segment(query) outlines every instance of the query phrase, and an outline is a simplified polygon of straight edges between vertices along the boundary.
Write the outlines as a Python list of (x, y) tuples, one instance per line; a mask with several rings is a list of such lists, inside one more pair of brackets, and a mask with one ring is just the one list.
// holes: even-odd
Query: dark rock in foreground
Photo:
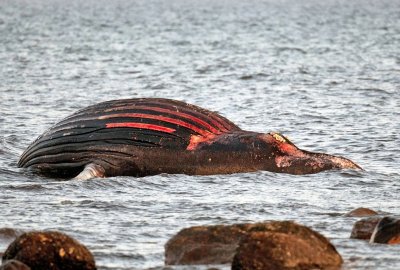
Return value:
[(392, 244), (400, 244), (400, 219), (396, 219), (391, 217), (383, 217), (376, 226), (370, 240), (371, 243)]
[(361, 208), (357, 208), (351, 211), (346, 214), (345, 215), (345, 216), (350, 217), (365, 217), (377, 215), (379, 214), (375, 211), (371, 209), (367, 208), (359, 207)]
[[(296, 265), (295, 260), (300, 260), (297, 264), (308, 263), (308, 267), (313, 266), (337, 266), (342, 263), (342, 259), (335, 249), (324, 236), (304, 226), (288, 221), (282, 222), (270, 222), (250, 224), (240, 224), (228, 226), (219, 225), (215, 226), (201, 226), (184, 229), (167, 242), (165, 249), (166, 264), (224, 264), (231, 263), (241, 240), (243, 239), (241, 246), (238, 250), (238, 254), (235, 258), (234, 269), (252, 269), (246, 268), (248, 264), (261, 262), (266, 257), (274, 263)], [(246, 249), (253, 245), (251, 241), (258, 238), (262, 239), (257, 255), (253, 255), (252, 249)], [(307, 253), (315, 257), (314, 261), (307, 257), (303, 260), (296, 256), (301, 256)], [(275, 249), (274, 244), (282, 243), (282, 248)], [(294, 256), (288, 255), (288, 251), (293, 252)], [(246, 256), (247, 261), (243, 265), (243, 260)], [(270, 257), (276, 253), (278, 257)], [(286, 251), (283, 253), (278, 253), (282, 251)]]
[(339, 267), (342, 263), (342, 259), (335, 249), (326, 239), (322, 239), (318, 236), (310, 235), (302, 235), (272, 232), (254, 232), (249, 234), (242, 240), (232, 263), (232, 270), (254, 270), (258, 269), (262, 270), (267, 269), (273, 270), (294, 269), (321, 269)]
[(33, 270), (89, 270), (96, 269), (94, 259), (92, 255), (88, 249), (77, 241), (62, 233), (48, 231), (50, 232), (32, 232), (24, 233), (9, 245), (2, 258), (3, 262), (14, 259), (19, 261), (27, 265)]
[(350, 238), (357, 239), (369, 240), (371, 237), (374, 230), (376, 226), (382, 218), (383, 217), (372, 217), (368, 218), (362, 219), (354, 223)]

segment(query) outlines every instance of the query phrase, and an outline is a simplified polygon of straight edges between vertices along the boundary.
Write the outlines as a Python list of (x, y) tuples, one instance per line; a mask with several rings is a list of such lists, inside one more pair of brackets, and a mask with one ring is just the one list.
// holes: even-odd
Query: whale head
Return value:
[(280, 172), (294, 174), (304, 174), (317, 173), (325, 170), (338, 169), (362, 169), (361, 167), (349, 159), (339, 156), (331, 155), (323, 153), (316, 153), (300, 149), (284, 136), (278, 133), (273, 132), (263, 135), (263, 140), (274, 146), (274, 160), (277, 172)]

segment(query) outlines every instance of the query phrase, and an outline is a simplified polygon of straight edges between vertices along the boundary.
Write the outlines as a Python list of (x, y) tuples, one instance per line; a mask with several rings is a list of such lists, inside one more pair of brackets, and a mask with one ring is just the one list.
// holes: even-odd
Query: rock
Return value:
[(371, 243), (392, 244), (400, 244), (400, 219), (396, 219), (391, 217), (383, 217), (376, 226), (370, 240)]
[(250, 233), (257, 232), (262, 232), (277, 233), (296, 236), (315, 245), (325, 246), (326, 251), (335, 253), (339, 262), (343, 261), (332, 245), (321, 235), (304, 226), (287, 221), (281, 222), (271, 222), (248, 224), (239, 224), (227, 226), (222, 225), (212, 226), (200, 226), (183, 229), (176, 235), (168, 241), (165, 247), (165, 262), (167, 265), (186, 264), (224, 264), (231, 263), (241, 240)]
[(19, 261), (15, 260), (8, 260), (0, 266), (0, 270), (31, 270), (31, 268), (25, 264)]
[(13, 259), (24, 263), (29, 266), (32, 270), (41, 270), (45, 269), (50, 270), (79, 270), (77, 269), (87, 270), (96, 269), (94, 259), (92, 255), (88, 249), (77, 241), (63, 233), (51, 231), (46, 232), (32, 232), (24, 233), (12, 242), (4, 253), (2, 259), (4, 261)]
[(368, 218), (362, 219), (354, 223), (350, 238), (357, 239), (369, 240), (375, 228), (378, 223), (382, 218), (383, 217), (372, 217)]
[(321, 237), (316, 235), (309, 235), (305, 237), (300, 235), (287, 233), (271, 232), (253, 232), (244, 237), (239, 246), (233, 261), (231, 270), (255, 270), (274, 269), (278, 270), (291, 269), (320, 269), (338, 267), (342, 264), (342, 259), (335, 249), (325, 238), (321, 242)]
[(365, 217), (377, 215), (379, 214), (375, 211), (371, 209), (367, 208), (359, 207), (361, 208), (357, 208), (351, 211), (344, 215), (347, 217)]
[(233, 256), (241, 238), (246, 234), (246, 225), (242, 224), (243, 225), (222, 226), (224, 225), (208, 226), (200, 226), (183, 229), (166, 243), (165, 248), (165, 262), (167, 265), (188, 264), (224, 264), (231, 263)]

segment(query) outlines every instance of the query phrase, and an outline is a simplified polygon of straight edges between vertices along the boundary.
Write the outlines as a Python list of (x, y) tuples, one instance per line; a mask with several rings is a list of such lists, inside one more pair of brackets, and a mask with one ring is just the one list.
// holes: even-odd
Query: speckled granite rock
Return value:
[(21, 235), (11, 243), (3, 255), (2, 260), (5, 261), (13, 259), (20, 261), (27, 265), (33, 270), (88, 270), (96, 269), (94, 259), (92, 255), (88, 249), (77, 241), (63, 233), (57, 232), (49, 231), (47, 232), (29, 232)]
[(324, 250), (331, 253), (337, 263), (341, 263), (342, 259), (335, 249), (325, 237), (306, 227), (289, 221), (281, 222), (269, 222), (249, 224), (239, 224), (227, 226), (222, 225), (210, 226), (200, 226), (183, 229), (176, 235), (168, 241), (165, 247), (165, 263), (170, 265), (177, 264), (226, 264), (231, 263), (241, 240), (253, 233), (258, 232), (283, 235), (292, 239), (300, 239), (302, 241), (309, 242), (310, 246), (318, 245)]
[(307, 233), (309, 232), (296, 234), (273, 232), (254, 232), (247, 235), (241, 242), (232, 263), (232, 270), (262, 270), (267, 269), (271, 270), (300, 269), (322, 269), (338, 267), (342, 264), (342, 259), (333, 246), (328, 241), (328, 240), (317, 235)]

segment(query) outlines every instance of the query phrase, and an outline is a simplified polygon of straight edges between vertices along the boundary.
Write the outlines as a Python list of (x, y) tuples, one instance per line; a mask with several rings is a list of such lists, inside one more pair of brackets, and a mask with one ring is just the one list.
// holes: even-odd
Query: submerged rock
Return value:
[(371, 216), (378, 215), (378, 212), (375, 211), (371, 209), (367, 208), (359, 207), (361, 208), (357, 208), (351, 211), (346, 214), (345, 215), (345, 216), (350, 217), (366, 217)]
[(371, 218), (367, 218), (359, 220), (353, 225), (353, 227), (350, 238), (357, 239), (369, 240), (371, 237), (374, 230), (376, 226), (382, 218), (383, 217), (369, 217)]
[(396, 219), (391, 217), (383, 217), (376, 226), (370, 240), (371, 243), (392, 244), (400, 244), (400, 219)]
[(31, 270), (31, 268), (25, 264), (19, 261), (15, 260), (7, 260), (9, 261), (5, 261), (0, 267), (0, 270)]
[(277, 269), (319, 269), (339, 267), (342, 263), (342, 259), (335, 249), (326, 239), (316, 235), (307, 235), (273, 232), (254, 232), (247, 235), (241, 242), (232, 263), (232, 270)]
[(93, 256), (88, 249), (77, 241), (63, 233), (51, 231), (46, 232), (32, 232), (24, 233), (12, 242), (4, 253), (2, 258), (3, 262), (12, 259), (17, 260), (27, 265), (33, 270), (81, 270), (89, 270), (96, 269)]
[[(288, 221), (281, 222), (271, 222), (248, 224), (239, 224), (227, 226), (220, 225), (214, 226), (200, 226), (183, 229), (176, 235), (168, 241), (165, 247), (165, 263), (170, 265), (177, 264), (224, 264), (231, 263), (241, 240), (243, 239), (244, 248), (248, 246), (246, 241), (251, 241), (252, 237), (265, 237), (270, 244), (274, 241), (280, 241), (286, 245), (284, 249), (296, 251), (296, 247), (291, 245), (290, 243), (300, 244), (303, 248), (308, 247), (310, 249), (304, 249), (304, 253), (318, 254), (317, 263), (326, 260), (325, 264), (321, 263), (321, 265), (340, 265), (342, 261), (341, 257), (325, 237), (318, 233), (304, 226)], [(240, 247), (236, 258), (235, 267), (241, 267), (242, 258), (248, 255), (248, 261), (258, 262), (258, 258), (253, 256), (251, 250), (244, 249), (240, 252)], [(269, 253), (261, 255), (264, 250), (263, 248), (268, 249), (271, 254), (275, 252), (270, 245), (262, 245), (260, 252), (257, 256), (268, 256)], [(295, 261), (294, 257), (283, 257), (282, 260)]]

